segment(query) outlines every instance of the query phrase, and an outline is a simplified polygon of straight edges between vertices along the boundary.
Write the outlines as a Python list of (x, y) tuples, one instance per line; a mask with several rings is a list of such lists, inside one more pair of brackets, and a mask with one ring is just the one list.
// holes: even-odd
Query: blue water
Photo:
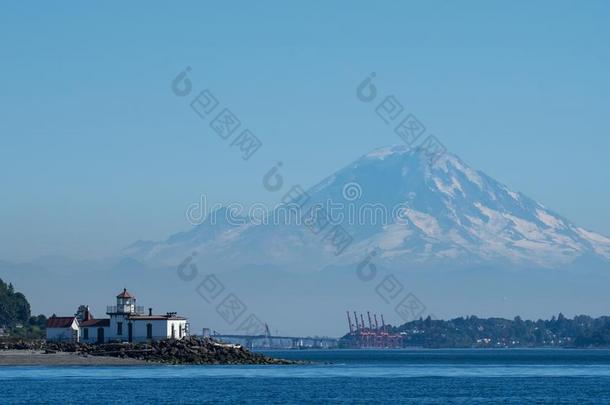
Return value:
[(0, 403), (179, 403), (396, 403), (502, 403), (513, 404), (536, 403), (610, 403), (610, 350), (445, 350), (320, 350), (316, 351), (271, 351), (267, 353), (278, 357), (316, 361), (313, 365), (290, 366), (134, 366), (112, 367), (0, 367)]

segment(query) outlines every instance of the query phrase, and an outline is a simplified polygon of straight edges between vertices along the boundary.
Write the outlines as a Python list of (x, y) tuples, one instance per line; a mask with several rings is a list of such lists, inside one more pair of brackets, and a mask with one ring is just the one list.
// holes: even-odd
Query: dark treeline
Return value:
[(44, 330), (46, 319), (45, 315), (32, 316), (29, 302), (23, 294), (15, 291), (11, 283), (7, 284), (0, 278), (0, 326), (4, 331), (4, 333), (11, 336), (24, 337), (40, 337), (44, 335)]
[(393, 332), (402, 334), (403, 346), (417, 346), (433, 348), (507, 347), (610, 347), (610, 317), (606, 316), (595, 318), (588, 316), (582, 315), (569, 319), (561, 314), (549, 320), (522, 320), (519, 316), (512, 320), (497, 318), (482, 319), (475, 316), (457, 318), (450, 320), (434, 320), (430, 318), (413, 321), (390, 329)]

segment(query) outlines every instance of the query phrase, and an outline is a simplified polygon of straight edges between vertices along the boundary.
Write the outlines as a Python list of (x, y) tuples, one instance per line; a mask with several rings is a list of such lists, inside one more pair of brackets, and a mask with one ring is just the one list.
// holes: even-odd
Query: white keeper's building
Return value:
[(136, 305), (136, 298), (125, 289), (116, 296), (116, 305), (107, 307), (107, 314), (110, 318), (95, 319), (91, 313), (88, 306), (81, 305), (75, 315), (71, 317), (63, 317), (51, 316), (47, 322), (47, 341), (78, 341), (88, 343), (102, 343), (115, 341), (134, 342), (168, 339), (181, 339), (189, 335), (189, 325), (186, 318), (178, 315), (174, 312), (169, 312), (164, 315), (153, 315), (151, 307), (146, 314), (142, 307)]

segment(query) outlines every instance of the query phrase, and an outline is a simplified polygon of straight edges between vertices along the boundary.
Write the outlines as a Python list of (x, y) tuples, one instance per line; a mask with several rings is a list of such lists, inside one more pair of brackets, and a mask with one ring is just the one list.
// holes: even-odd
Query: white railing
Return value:
[(134, 307), (134, 311), (131, 311), (131, 306), (127, 305), (123, 306), (107, 306), (107, 313), (128, 313), (140, 315), (144, 315), (145, 314), (144, 307), (142, 306), (136, 306)]

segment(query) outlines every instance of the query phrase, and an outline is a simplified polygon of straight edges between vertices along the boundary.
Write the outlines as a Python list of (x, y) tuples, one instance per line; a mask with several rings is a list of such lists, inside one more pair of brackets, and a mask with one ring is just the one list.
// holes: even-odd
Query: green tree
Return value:
[(0, 279), (0, 326), (12, 327), (18, 324), (25, 324), (30, 320), (31, 312), (30, 305), (25, 296), (19, 292), (15, 292), (12, 284), (7, 285), (4, 281)]

